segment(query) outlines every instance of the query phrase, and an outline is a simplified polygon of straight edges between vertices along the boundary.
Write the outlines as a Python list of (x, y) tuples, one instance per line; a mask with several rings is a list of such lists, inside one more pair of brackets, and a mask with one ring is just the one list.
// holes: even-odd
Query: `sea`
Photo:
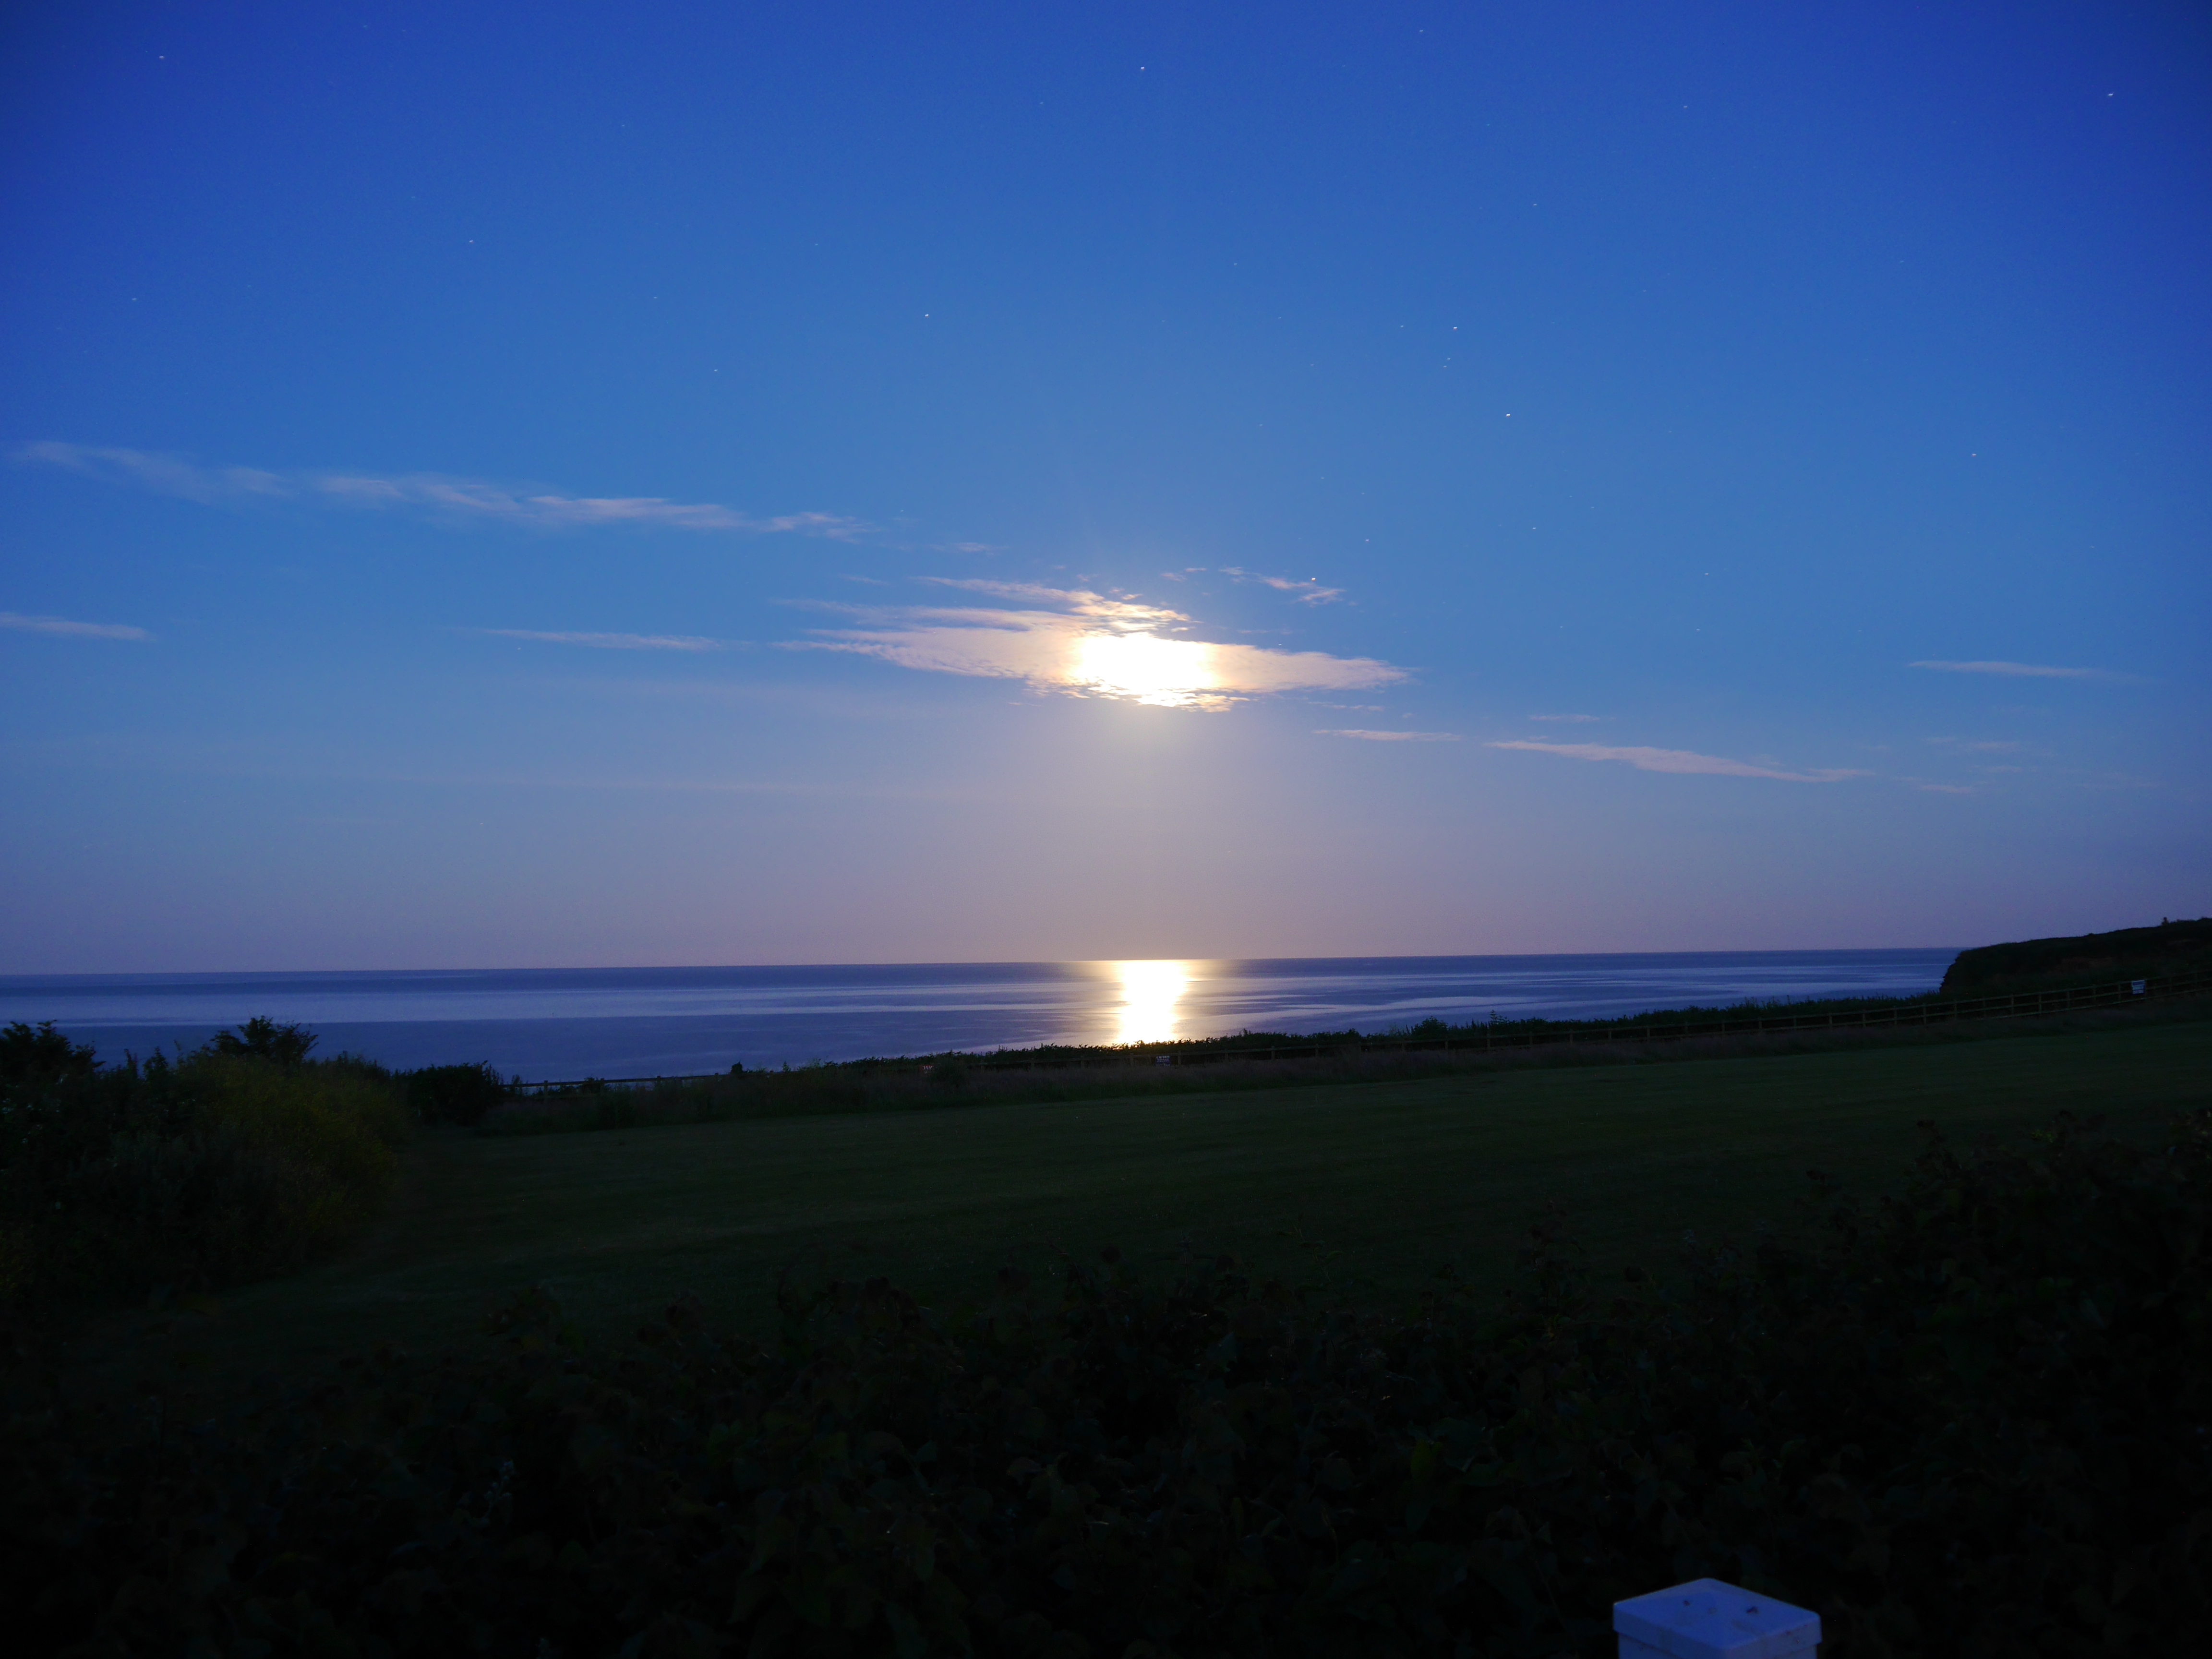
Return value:
[(49, 1021), (107, 1060), (194, 1047), (254, 1015), (301, 1024), (319, 1034), (318, 1054), (354, 1052), (395, 1067), (482, 1061), (524, 1081), (686, 1075), (864, 1058), (1012, 1048), (1044, 1043), (1100, 1044), (1222, 1036), (1246, 1030), (1295, 1034), (1351, 1029), (1377, 1036), (1433, 1017), (1447, 1021), (1620, 1016), (1677, 1007), (1922, 994), (1937, 987), (1954, 949), (923, 964), (28, 975), (0, 976), (0, 1023)]

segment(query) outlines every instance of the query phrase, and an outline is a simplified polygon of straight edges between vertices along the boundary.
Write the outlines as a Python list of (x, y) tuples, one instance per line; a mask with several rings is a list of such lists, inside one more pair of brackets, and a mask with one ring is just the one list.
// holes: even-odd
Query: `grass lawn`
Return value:
[(2118, 1127), (2148, 1133), (2175, 1109), (2212, 1106), (2212, 1022), (2020, 1036), (1954, 1045), (1495, 1073), (1412, 1081), (1073, 1103), (953, 1106), (940, 1109), (504, 1138), (438, 1133), (416, 1141), (400, 1199), (378, 1231), (343, 1258), (294, 1277), (234, 1291), (204, 1313), (115, 1316), (80, 1333), (80, 1358), (99, 1374), (181, 1357), (225, 1370), (309, 1361), (388, 1340), (418, 1350), (471, 1340), (482, 1311), (525, 1285), (544, 1281), (590, 1329), (617, 1332), (686, 1289), (702, 1294), (715, 1320), (765, 1328), (775, 1275), (794, 1261), (826, 1261), (842, 1275), (888, 1273), (929, 1298), (980, 1290), (1009, 1258), (1034, 1267), (1056, 1245), (1086, 1255), (1110, 1242), (1139, 1261), (1169, 1261), (1185, 1240), (1309, 1278), (1317, 1271), (1282, 1234), (1291, 1228), (1340, 1255), (1333, 1273), (1409, 1287), (1449, 1260), (1475, 1279), (1504, 1283), (1519, 1235), (1547, 1200), (1559, 1199), (1601, 1268), (1635, 1261), (1664, 1271), (1684, 1230), (1736, 1237), (1803, 1218), (1807, 1168), (1829, 1169), (1869, 1196), (1890, 1184), (1916, 1152), (1915, 1121), (1931, 1117), (1956, 1138), (2034, 1125), (2062, 1109), (2107, 1114)]

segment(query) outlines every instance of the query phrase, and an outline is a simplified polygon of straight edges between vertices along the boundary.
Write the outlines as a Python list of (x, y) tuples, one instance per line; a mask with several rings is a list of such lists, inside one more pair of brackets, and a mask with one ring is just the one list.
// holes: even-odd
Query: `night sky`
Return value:
[(0, 970), (16, 972), (1206, 957), (1966, 945), (2212, 912), (2207, 528), (2212, 521), (2212, 13), (2197, 5), (66, 5), (27, 0), (0, 15)]

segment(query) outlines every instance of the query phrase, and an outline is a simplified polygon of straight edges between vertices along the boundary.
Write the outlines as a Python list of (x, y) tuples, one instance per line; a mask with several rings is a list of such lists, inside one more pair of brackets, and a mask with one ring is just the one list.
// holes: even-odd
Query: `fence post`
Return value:
[(1815, 1613), (1711, 1578), (1703, 1578), (1613, 1604), (1613, 1626), (1619, 1639), (1620, 1659), (1814, 1659), (1821, 1638), (1820, 1620)]

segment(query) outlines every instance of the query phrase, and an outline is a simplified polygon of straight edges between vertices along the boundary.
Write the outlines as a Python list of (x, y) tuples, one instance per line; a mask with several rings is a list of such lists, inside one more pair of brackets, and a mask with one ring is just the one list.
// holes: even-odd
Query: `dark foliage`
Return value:
[(983, 1305), (939, 1317), (884, 1283), (785, 1286), (783, 1338), (772, 1348), (709, 1334), (695, 1304), (678, 1303), (625, 1353), (585, 1347), (540, 1295), (502, 1314), (497, 1356), (421, 1364), (387, 1354), (204, 1423), (103, 1419), (58, 1400), (19, 1404), (0, 1448), (10, 1630), (27, 1650), (92, 1653), (618, 1655), (1541, 1655), (1609, 1652), (1612, 1601), (1706, 1572), (1819, 1607), (1833, 1656), (2205, 1651), (2212, 1535), (2212, 1352), (2204, 1257), (2212, 1140), (2201, 1121), (2148, 1154), (2064, 1121), (2025, 1149), (1960, 1156), (1933, 1136), (1905, 1194), (1867, 1212), (1816, 1186), (1834, 1221), (1820, 1248), (1695, 1252), (1686, 1289), (1592, 1288), (1550, 1227), (1533, 1236), (1525, 1291), (1488, 1307), (1444, 1283), (1417, 1307), (1389, 1311), (1197, 1261), (1163, 1285), (1106, 1260), (1034, 1285), (1009, 1273)]
[(313, 1034), (256, 1019), (195, 1053), (97, 1068), (91, 1048), (73, 1045), (52, 1030), (16, 1025), (0, 1034), (0, 1310), (28, 1316), (112, 1297), (203, 1291), (297, 1264), (367, 1220), (389, 1186), (405, 1116), (382, 1068), (349, 1057), (310, 1062)]
[(480, 1122), (488, 1112), (507, 1099), (507, 1090), (497, 1073), (487, 1063), (425, 1066), (404, 1074), (409, 1106), (422, 1122), (473, 1126)]
[(2159, 926), (1987, 945), (1961, 951), (1947, 971), (1939, 995), (1972, 997), (2137, 978), (2161, 978), (2212, 968), (2212, 917), (2195, 920), (2169, 919)]
[(51, 1081), (64, 1078), (89, 1076), (95, 1068), (95, 1049), (90, 1045), (77, 1045), (56, 1030), (54, 1021), (43, 1022), (35, 1028), (19, 1020), (0, 1030), (0, 1087)]
[(210, 1045), (218, 1054), (260, 1059), (287, 1068), (301, 1066), (319, 1041), (318, 1036), (295, 1023), (281, 1024), (265, 1017), (253, 1017), (233, 1031), (218, 1032)]

